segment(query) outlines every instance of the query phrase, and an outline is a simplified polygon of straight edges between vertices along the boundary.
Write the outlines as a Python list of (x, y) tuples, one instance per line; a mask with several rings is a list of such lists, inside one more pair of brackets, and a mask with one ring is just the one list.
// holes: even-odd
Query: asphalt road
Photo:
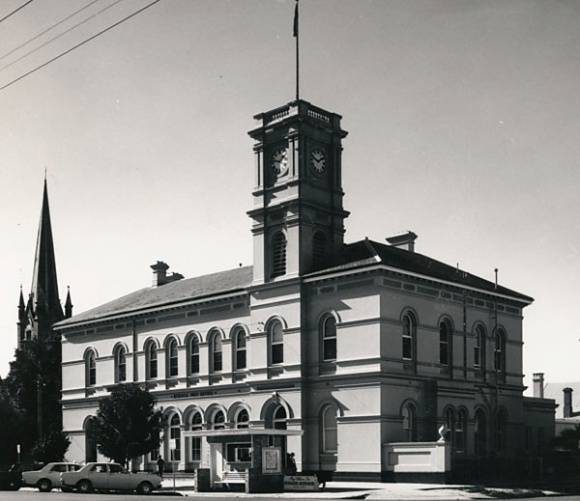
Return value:
[[(214, 495), (203, 498), (201, 496), (189, 497), (184, 497), (177, 495), (169, 495), (153, 494), (148, 496), (133, 494), (119, 494), (97, 493), (88, 494), (68, 493), (62, 493), (58, 490), (48, 493), (42, 493), (26, 489), (18, 491), (0, 491), (0, 501), (126, 501), (139, 501), (143, 500), (154, 501), (176, 501), (180, 499), (186, 500), (197, 501), (204, 499), (211, 501), (233, 501), (226, 493), (223, 497), (217, 497)], [(269, 501), (263, 497), (255, 498), (247, 497), (247, 501)], [(292, 498), (291, 501), (315, 501), (311, 498), (304, 499), (296, 498)]]
[[(36, 491), (28, 490), (23, 491), (0, 491), (0, 501), (37, 501), (41, 500), (52, 501), (127, 501), (149, 500), (150, 501), (176, 501), (181, 496), (170, 495), (170, 496), (155, 494), (150, 496), (146, 496), (133, 494), (105, 494), (99, 493), (91, 494), (63, 493), (56, 491), (49, 493), (40, 493)], [(549, 501), (580, 501), (580, 496), (551, 496)], [(209, 501), (231, 501), (231, 497), (212, 497), (203, 498), (199, 495), (188, 499), (195, 500), (207, 499)], [(537, 501), (541, 498), (518, 498), (518, 501)], [(292, 498), (292, 501), (313, 501), (313, 498)], [(244, 498), (248, 500), (265, 501), (265, 497), (253, 498), (248, 496)], [(436, 501), (446, 501), (441, 498)]]
[(155, 501), (170, 500), (175, 501), (179, 499), (187, 499), (177, 496), (153, 495), (147, 496), (132, 494), (107, 494), (99, 493), (91, 494), (63, 493), (59, 491), (55, 491), (48, 493), (41, 493), (37, 491), (27, 490), (22, 490), (18, 491), (0, 491), (0, 501), (70, 501), (99, 501), (103, 500), (112, 501), (133, 501), (144, 500)]

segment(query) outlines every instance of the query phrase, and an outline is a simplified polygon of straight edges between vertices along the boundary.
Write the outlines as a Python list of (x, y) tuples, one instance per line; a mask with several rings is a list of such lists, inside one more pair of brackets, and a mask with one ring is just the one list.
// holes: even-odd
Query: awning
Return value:
[(255, 428), (229, 429), (210, 430), (183, 431), (182, 434), (185, 437), (247, 437), (259, 435), (262, 436), (302, 436), (304, 432), (301, 430), (289, 430), (265, 428)]

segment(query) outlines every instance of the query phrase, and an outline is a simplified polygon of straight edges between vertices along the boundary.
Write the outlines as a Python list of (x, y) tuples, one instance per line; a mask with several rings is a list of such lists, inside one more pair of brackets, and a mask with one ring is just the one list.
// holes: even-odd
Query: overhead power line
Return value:
[(25, 58), (41, 49), (53, 42), (61, 38), (73, 30), (98, 16), (107, 10), (113, 7), (124, 0), (115, 0), (114, 2), (101, 9), (95, 13), (89, 16), (55, 36), (46, 41), (33, 49), (32, 49), (13, 61), (1, 67), (0, 68), (0, 72), (12, 66), (20, 61)]
[(4, 17), (0, 18), (0, 23), (4, 21), (25, 7), (29, 4), (33, 2), (35, 0), (28, 0), (23, 4), (18, 7), (14, 10), (6, 15)]
[(126, 21), (136, 16), (161, 1), (159, 0), (154, 0), (131, 14), (84, 40), (40, 65), (25, 73), (4, 85), (0, 87), (0, 91), (7, 88), (28, 76), (43, 68), (89, 42), (100, 36)]
[(8, 52), (1, 56), (0, 55), (0, 60), (2, 60), (9, 56), (18, 50), (26, 46), (42, 36), (73, 17), (77, 14), (81, 12), (86, 9), (100, 0), (91, 0), (89, 3), (60, 20), (26, 41), (15, 47)]

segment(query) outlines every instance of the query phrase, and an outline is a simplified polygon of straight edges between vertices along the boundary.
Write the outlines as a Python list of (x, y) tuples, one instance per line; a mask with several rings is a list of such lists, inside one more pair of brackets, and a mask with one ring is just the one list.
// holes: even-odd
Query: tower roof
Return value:
[(50, 324), (63, 319), (63, 313), (59, 297), (54, 247), (48, 199), (47, 181), (45, 177), (44, 184), (42, 206), (37, 239), (34, 264), (33, 277), (31, 290), (37, 310), (42, 309), (49, 317)]

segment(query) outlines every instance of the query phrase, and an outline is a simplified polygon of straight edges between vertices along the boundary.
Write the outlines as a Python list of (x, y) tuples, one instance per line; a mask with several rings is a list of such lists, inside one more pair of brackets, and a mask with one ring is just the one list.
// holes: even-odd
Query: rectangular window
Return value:
[(503, 370), (502, 363), (502, 352), (497, 349), (496, 348), (495, 355), (495, 369), (499, 372), (501, 372)]
[(245, 369), (246, 367), (246, 351), (244, 350), (239, 349), (236, 353), (236, 369)]
[(149, 377), (152, 378), (157, 378), (158, 373), (157, 368), (157, 359), (153, 359), (150, 361), (149, 368)]
[(199, 355), (200, 354), (196, 353), (191, 355), (191, 357), (190, 362), (191, 366), (190, 370), (192, 374), (196, 374), (199, 373)]
[(219, 352), (214, 352), (213, 361), (213, 370), (217, 372), (221, 371), (222, 369), (222, 353), (221, 351)]
[(474, 367), (479, 367), (480, 365), (480, 349), (479, 345), (476, 344), (476, 346), (474, 346)]
[(194, 437), (190, 440), (192, 440), (191, 445), (191, 460), (194, 461), (200, 461), (201, 459), (201, 438), (197, 437)]
[(176, 357), (171, 357), (170, 360), (169, 375), (170, 377), (174, 377), (178, 375), (178, 358)]
[(273, 344), (271, 348), (272, 348), (272, 361), (271, 359), (272, 364), (278, 364), (283, 363), (284, 359), (283, 358), (283, 344), (279, 343), (281, 344)]
[(440, 344), (440, 363), (444, 365), (448, 365), (449, 364), (448, 349), (448, 344), (445, 340), (445, 342), (441, 341)]
[(409, 360), (413, 358), (412, 353), (412, 339), (410, 336), (406, 336), (404, 335), (402, 339), (402, 357), (405, 359), (409, 359)]
[(324, 361), (331, 361), (336, 360), (337, 355), (337, 351), (336, 338), (328, 338), (323, 340), (323, 351)]
[(250, 453), (251, 449), (251, 443), (237, 443), (235, 444), (228, 444), (227, 449), (227, 461), (231, 463), (232, 462), (247, 462), (251, 461)]

